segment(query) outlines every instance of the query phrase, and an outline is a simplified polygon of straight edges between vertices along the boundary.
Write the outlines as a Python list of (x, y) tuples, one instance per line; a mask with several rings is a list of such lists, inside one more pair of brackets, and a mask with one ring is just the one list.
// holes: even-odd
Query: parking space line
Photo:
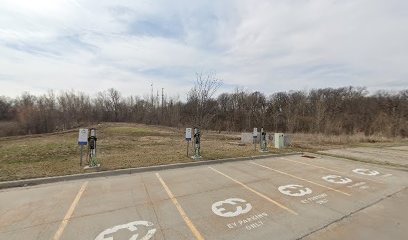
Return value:
[(295, 215), (298, 215), (298, 213), (280, 203), (257, 191), (248, 186), (241, 182), (217, 170), (212, 167), (207, 167), (209, 168), (215, 172), (216, 172), (231, 180), (240, 185), (246, 189), (265, 199), (270, 202), (287, 211)]
[(65, 216), (58, 229), (53, 238), (53, 240), (58, 240), (61, 238), (62, 234), (70, 219), (78, 203), (88, 184), (88, 181), (87, 181), (82, 184), (82, 185), (75, 198), (67, 212)]
[(342, 172), (332, 169), (331, 169), (324, 167), (319, 166), (307, 163), (305, 163), (298, 161), (293, 160), (286, 158), (279, 158), (283, 160), (292, 162), (301, 164), (314, 167), (317, 168), (324, 169), (329, 171), (336, 172), (342, 174), (343, 174)]
[(351, 196), (351, 194), (326, 186), (309, 180), (299, 177), (296, 176), (288, 173), (271, 168), (254, 162), (250, 162), (250, 163), (267, 169), (281, 174), (295, 178), (312, 184), (334, 191), (348, 196)]
[(197, 240), (205, 240), (189, 218), (171, 191), (158, 173), (156, 173), (157, 178), (158, 178), (166, 192), (179, 212), (186, 224), (190, 229), (193, 234)]
[[(336, 170), (324, 167), (318, 166), (313, 164), (305, 163), (299, 161), (293, 160), (286, 158), (279, 158), (286, 161), (288, 161), (305, 165), (330, 171), (342, 174), (343, 175), (351, 176), (351, 174), (350, 174)], [(366, 178), (362, 176), (357, 177), (355, 178), (360, 178), (365, 180), (379, 183), (383, 183), (383, 182), (371, 179)]]

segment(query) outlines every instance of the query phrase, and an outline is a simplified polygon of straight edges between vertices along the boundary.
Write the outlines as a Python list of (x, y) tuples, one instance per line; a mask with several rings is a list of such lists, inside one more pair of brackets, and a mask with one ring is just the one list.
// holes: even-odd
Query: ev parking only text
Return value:
[(245, 218), (241, 219), (237, 221), (226, 224), (226, 226), (230, 229), (234, 229), (242, 227), (245, 227), (246, 230), (252, 230), (260, 227), (264, 225), (264, 223), (261, 219), (267, 218), (268, 214), (264, 212)]

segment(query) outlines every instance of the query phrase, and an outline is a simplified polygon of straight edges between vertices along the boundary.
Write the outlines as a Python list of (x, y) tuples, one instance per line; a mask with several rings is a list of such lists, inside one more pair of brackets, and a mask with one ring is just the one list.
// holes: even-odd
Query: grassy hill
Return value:
[[(97, 126), (88, 126), (97, 128), (97, 145), (98, 149), (97, 158), (101, 164), (99, 171), (133, 167), (140, 167), (164, 164), (187, 162), (194, 160), (186, 156), (186, 142), (184, 138), (184, 129), (180, 129), (125, 123), (104, 123)], [(84, 172), (83, 167), (79, 167), (79, 146), (77, 145), (78, 129), (60, 133), (0, 138), (0, 181), (12, 180), (38, 177), (64, 175)], [(203, 160), (249, 156), (261, 154), (254, 151), (252, 145), (241, 146), (237, 144), (240, 138), (239, 134), (220, 134), (204, 131), (202, 137), (202, 150)], [(288, 148), (282, 151), (290, 151)], [(190, 144), (190, 151), (193, 149)], [(270, 149), (275, 152), (278, 150)]]
[[(186, 156), (186, 142), (184, 138), (184, 129), (128, 123), (104, 123), (96, 126), (87, 126), (97, 128), (98, 146), (97, 159), (101, 164), (101, 168), (91, 171), (100, 171), (134, 167), (141, 167), (166, 164), (190, 162), (194, 160)], [(77, 143), (78, 129), (56, 133), (9, 137), (0, 137), (0, 181), (4, 181), (40, 177), (66, 175), (86, 172), (79, 164), (80, 149)], [(298, 151), (316, 151), (337, 148), (362, 146), (381, 147), (408, 144), (406, 139), (397, 138), (391, 139), (382, 137), (355, 135), (327, 136), (319, 134), (292, 134), (293, 147), (279, 150), (269, 147), (270, 153)], [(252, 143), (244, 146), (239, 145), (240, 139), (240, 133), (230, 134), (203, 131), (202, 136), (202, 150), (203, 160), (208, 160), (237, 157), (260, 155), (258, 151), (254, 151)], [(84, 151), (84, 162), (86, 165), (86, 151)], [(192, 146), (190, 145), (190, 157), (192, 153)]]

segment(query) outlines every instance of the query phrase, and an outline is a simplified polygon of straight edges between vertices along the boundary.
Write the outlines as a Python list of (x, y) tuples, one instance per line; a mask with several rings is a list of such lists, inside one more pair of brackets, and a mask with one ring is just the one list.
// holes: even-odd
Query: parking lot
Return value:
[(368, 162), (374, 162), (391, 165), (408, 168), (408, 146), (399, 146), (397, 147), (386, 147), (380, 148), (368, 147), (346, 148), (334, 149), (322, 151), (322, 153), (348, 158), (360, 160)]
[(21, 188), (0, 190), (0, 239), (93, 239), (97, 240), (174, 239), (362, 239), (368, 236), (372, 239), (405, 239), (408, 225), (407, 207), (408, 195), (407, 191), (408, 179), (407, 172), (333, 157), (316, 155), (310, 156), (295, 155), (288, 156), (175, 169), (104, 178), (65, 182)]

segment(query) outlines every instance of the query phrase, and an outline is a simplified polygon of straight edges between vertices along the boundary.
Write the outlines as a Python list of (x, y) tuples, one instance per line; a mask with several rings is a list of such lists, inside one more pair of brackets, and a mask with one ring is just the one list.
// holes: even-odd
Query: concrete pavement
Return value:
[(408, 146), (400, 146), (398, 147), (392, 147), (374, 148), (366, 147), (350, 148), (334, 149), (322, 151), (321, 153), (326, 154), (342, 157), (356, 159), (365, 161), (370, 162), (374, 162), (393, 165), (396, 166), (404, 167), (408, 169)]
[(30, 187), (6, 189), (0, 191), (0, 239), (108, 239), (113, 240), (144, 239), (331, 239), (349, 238), (354, 239), (383, 239), (383, 232), (392, 232), (392, 239), (405, 239), (408, 225), (408, 207), (405, 203), (407, 199), (408, 174), (404, 171), (389, 169), (380, 166), (318, 155), (314, 158), (306, 158), (299, 155), (276, 158), (260, 159), (250, 161), (234, 162), (109, 177), (48, 184)]

